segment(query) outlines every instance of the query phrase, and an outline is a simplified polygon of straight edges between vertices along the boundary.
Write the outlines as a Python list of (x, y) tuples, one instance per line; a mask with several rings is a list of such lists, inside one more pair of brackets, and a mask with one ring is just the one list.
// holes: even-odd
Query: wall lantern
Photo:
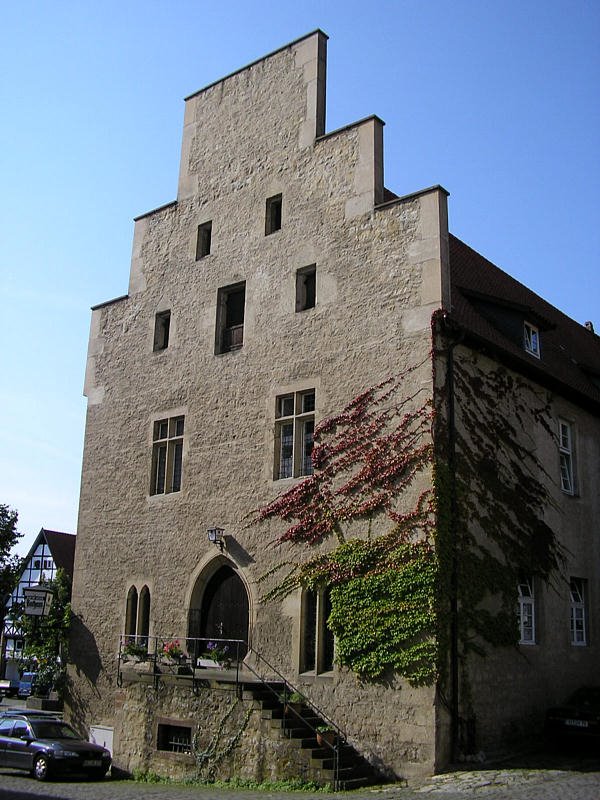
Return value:
[(24, 604), (24, 611), (25, 615), (34, 616), (47, 616), (49, 613), (53, 596), (53, 590), (46, 586), (40, 585), (23, 588)]
[(221, 551), (223, 550), (225, 545), (224, 534), (224, 529), (219, 527), (212, 527), (207, 529), (207, 535), (208, 541), (215, 545), (219, 547)]

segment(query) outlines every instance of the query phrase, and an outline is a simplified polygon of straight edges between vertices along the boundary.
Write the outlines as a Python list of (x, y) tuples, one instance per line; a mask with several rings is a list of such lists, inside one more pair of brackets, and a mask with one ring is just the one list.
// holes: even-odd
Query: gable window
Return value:
[(211, 250), (212, 226), (212, 221), (209, 221), (198, 226), (196, 250), (196, 261), (210, 254)]
[(559, 449), (560, 471), (561, 488), (563, 492), (570, 494), (574, 494), (573, 444), (573, 433), (571, 424), (563, 420), (559, 420)]
[(519, 640), (519, 644), (535, 644), (535, 603), (533, 582), (532, 578), (525, 578), (518, 584), (518, 611), (519, 631), (520, 635)]
[(266, 204), (265, 235), (269, 235), (281, 229), (282, 223), (282, 195), (278, 194), (267, 199)]
[(170, 724), (163, 724), (159, 723), (157, 727), (157, 750), (175, 753), (191, 754), (192, 750), (192, 734), (190, 726)]
[(525, 351), (538, 358), (540, 358), (540, 348), (539, 329), (535, 326), (528, 322), (524, 322), (524, 347)]
[(245, 298), (245, 282), (222, 288), (218, 290), (217, 307), (217, 318), (215, 352), (217, 354), (230, 352), (241, 348), (243, 344), (244, 332)]
[(154, 423), (153, 428), (152, 473), (150, 494), (154, 495), (180, 491), (181, 486), (184, 425), (184, 416), (179, 416), (171, 418), (159, 420)]
[(299, 392), (278, 396), (276, 402), (275, 453), (274, 480), (310, 475), (313, 473), (312, 457), (315, 417), (315, 394), (314, 390)]
[(587, 645), (587, 582), (585, 579), (571, 577), (570, 582), (570, 628), (571, 644), (577, 646), (583, 646)]
[(167, 348), (169, 343), (170, 321), (171, 314), (170, 309), (156, 314), (155, 319), (154, 339), (153, 348), (154, 352), (163, 350)]
[(313, 265), (300, 269), (296, 273), (296, 312), (307, 310), (315, 307), (316, 301), (316, 265)]
[(327, 625), (327, 620), (331, 612), (331, 602), (329, 588), (324, 588), (317, 591), (305, 590), (302, 597), (300, 672), (311, 673), (318, 674), (332, 671), (334, 659), (334, 639), (333, 634)]

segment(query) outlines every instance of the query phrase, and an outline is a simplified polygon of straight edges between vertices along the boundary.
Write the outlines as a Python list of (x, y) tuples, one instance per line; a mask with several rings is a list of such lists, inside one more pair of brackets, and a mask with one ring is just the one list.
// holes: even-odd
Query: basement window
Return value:
[(540, 358), (540, 346), (539, 329), (535, 326), (528, 322), (524, 322), (524, 347), (525, 351), (538, 358)]
[(167, 348), (169, 343), (170, 321), (171, 312), (168, 310), (156, 314), (155, 321), (154, 337), (153, 350), (154, 352), (163, 350)]
[(241, 348), (243, 344), (245, 304), (245, 282), (222, 288), (218, 290), (215, 353), (220, 354), (230, 352)]
[(316, 301), (316, 265), (313, 265), (297, 270), (296, 275), (296, 312), (307, 310), (315, 307)]
[(157, 727), (157, 750), (174, 753), (191, 754), (192, 750), (192, 734), (191, 727), (181, 725), (167, 724), (163, 724), (159, 723)]
[(209, 221), (198, 226), (196, 252), (196, 261), (210, 254), (211, 250), (212, 221)]
[(265, 235), (269, 235), (281, 229), (282, 223), (282, 195), (279, 194), (266, 199), (266, 206)]

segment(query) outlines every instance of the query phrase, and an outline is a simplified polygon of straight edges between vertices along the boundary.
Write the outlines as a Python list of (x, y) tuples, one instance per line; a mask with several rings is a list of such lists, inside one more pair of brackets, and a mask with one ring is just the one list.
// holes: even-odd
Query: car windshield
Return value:
[(80, 737), (71, 726), (58, 720), (38, 720), (30, 722), (33, 729), (35, 736), (40, 739), (79, 739)]

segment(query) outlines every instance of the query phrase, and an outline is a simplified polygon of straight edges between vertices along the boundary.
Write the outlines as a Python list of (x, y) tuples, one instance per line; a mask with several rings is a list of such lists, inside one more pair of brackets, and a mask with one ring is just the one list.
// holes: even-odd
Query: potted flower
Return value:
[(284, 713), (287, 715), (291, 714), (299, 715), (303, 707), (303, 705), (306, 699), (302, 694), (296, 691), (289, 692), (291, 693), (285, 692), (280, 695), (280, 700), (284, 705)]
[(183, 652), (179, 640), (170, 640), (172, 641), (165, 642), (163, 646), (162, 652), (168, 661), (173, 662), (180, 662), (182, 658)]
[(121, 653), (121, 659), (125, 662), (130, 661), (134, 662), (145, 661), (148, 656), (147, 646), (132, 640), (127, 642), (122, 648)]
[(316, 732), (317, 743), (321, 746), (328, 745), (332, 747), (336, 744), (336, 731), (330, 725), (320, 725), (316, 727)]
[(209, 659), (214, 660), (222, 669), (229, 669), (231, 666), (232, 660), (229, 654), (229, 645), (221, 645), (220, 643), (209, 641), (204, 655)]

